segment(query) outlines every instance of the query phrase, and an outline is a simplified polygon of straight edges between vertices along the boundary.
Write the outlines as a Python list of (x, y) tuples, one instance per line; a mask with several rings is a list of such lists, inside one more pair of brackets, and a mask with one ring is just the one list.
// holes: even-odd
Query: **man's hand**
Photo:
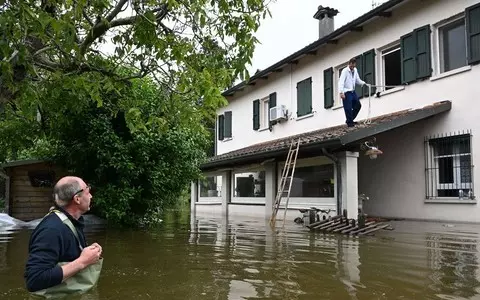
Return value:
[(101, 256), (102, 252), (102, 250), (101, 246), (96, 243), (95, 243), (91, 245), (83, 249), (83, 250), (80, 256), (77, 260), (83, 265), (84, 265), (84, 269), (90, 265), (94, 264), (98, 261)]
[(340, 95), (341, 99), (345, 99), (345, 97), (344, 93), (340, 93)]
[(93, 264), (99, 261), (102, 253), (102, 248), (99, 244), (95, 243), (85, 248), (84, 248), (79, 258), (69, 263), (62, 266), (63, 274), (63, 281), (73, 276), (80, 271)]

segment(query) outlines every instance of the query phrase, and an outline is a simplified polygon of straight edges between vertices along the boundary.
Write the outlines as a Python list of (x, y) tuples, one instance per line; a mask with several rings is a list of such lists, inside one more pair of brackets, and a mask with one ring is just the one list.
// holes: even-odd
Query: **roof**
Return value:
[(336, 30), (299, 50), (287, 57), (270, 66), (267, 68), (256, 73), (248, 79), (226, 90), (221, 94), (224, 96), (231, 96), (238, 90), (240, 90), (247, 85), (254, 84), (255, 81), (260, 78), (264, 78), (274, 72), (278, 71), (286, 65), (290, 63), (294, 63), (299, 59), (315, 51), (322, 46), (333, 43), (342, 36), (352, 31), (361, 31), (361, 26), (377, 17), (387, 17), (391, 15), (391, 11), (396, 6), (409, 0), (390, 0), (380, 5)]
[(349, 127), (342, 125), (312, 131), (274, 140), (256, 144), (223, 154), (211, 157), (201, 166), (201, 170), (206, 170), (231, 166), (269, 159), (276, 156), (281, 156), (286, 154), (290, 146), (291, 141), (300, 138), (301, 143), (300, 148), (300, 152), (309, 149), (316, 149), (325, 148), (330, 149), (339, 148), (372, 136), (378, 134), (409, 124), (416, 121), (422, 120), (447, 111), (451, 110), (451, 101), (442, 101), (417, 109), (408, 109), (371, 118), (371, 122), (368, 125), (361, 121), (354, 127)]
[(0, 168), (7, 168), (19, 166), (30, 165), (35, 164), (42, 163), (46, 162), (46, 160), (34, 159), (27, 159), (23, 160), (19, 160), (11, 161), (4, 163), (0, 164)]

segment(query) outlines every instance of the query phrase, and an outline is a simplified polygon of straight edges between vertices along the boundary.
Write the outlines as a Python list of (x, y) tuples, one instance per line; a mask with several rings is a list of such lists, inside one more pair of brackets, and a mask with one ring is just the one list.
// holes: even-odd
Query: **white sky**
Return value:
[(372, 2), (379, 4), (386, 2), (388, 0), (378, 0), (374, 1), (370, 0), (275, 0), (269, 6), (272, 17), (267, 16), (262, 22), (258, 30), (255, 35), (260, 42), (256, 47), (252, 60), (252, 66), (247, 67), (252, 76), (258, 69), (264, 69), (286, 57), (318, 39), (318, 20), (314, 19), (313, 16), (317, 10), (319, 5), (336, 8), (339, 12), (335, 18), (335, 30), (372, 9)]

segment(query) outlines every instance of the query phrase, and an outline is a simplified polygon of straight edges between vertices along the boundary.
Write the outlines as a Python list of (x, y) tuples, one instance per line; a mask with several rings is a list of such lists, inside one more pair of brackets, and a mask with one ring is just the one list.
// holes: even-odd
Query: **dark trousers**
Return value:
[(353, 126), (354, 124), (354, 120), (357, 116), (361, 108), (361, 104), (355, 91), (350, 91), (352, 92), (346, 92), (345, 94), (345, 98), (341, 101), (343, 101), (343, 106), (345, 113), (346, 118), (346, 122), (348, 126)]

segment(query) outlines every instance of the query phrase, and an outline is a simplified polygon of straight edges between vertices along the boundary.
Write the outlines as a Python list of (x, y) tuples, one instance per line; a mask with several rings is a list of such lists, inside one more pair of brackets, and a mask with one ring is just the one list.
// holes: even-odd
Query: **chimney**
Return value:
[(319, 20), (319, 39), (320, 39), (326, 36), (334, 31), (334, 18), (339, 12), (338, 10), (328, 7), (323, 7), (321, 4), (313, 17)]

